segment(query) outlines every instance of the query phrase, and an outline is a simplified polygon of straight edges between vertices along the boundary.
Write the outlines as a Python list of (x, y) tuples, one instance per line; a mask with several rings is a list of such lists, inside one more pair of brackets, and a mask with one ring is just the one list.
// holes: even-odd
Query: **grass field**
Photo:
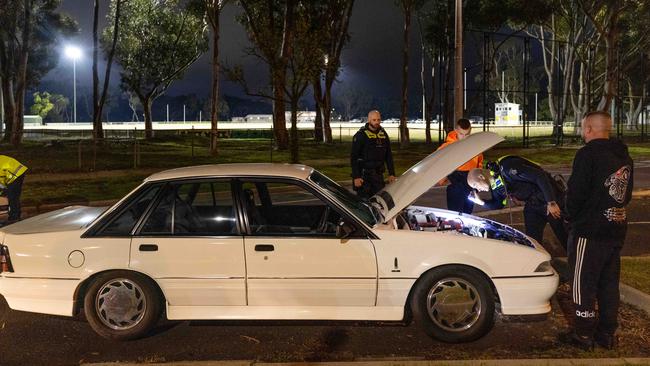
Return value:
[(650, 257), (623, 257), (621, 260), (621, 282), (633, 287), (650, 295)]
[[(117, 140), (94, 146), (91, 140), (42, 142), (27, 141), (18, 149), (8, 145), (0, 145), (1, 154), (13, 156), (30, 168), (23, 192), (24, 205), (36, 205), (48, 203), (79, 202), (119, 198), (141, 182), (143, 178), (156, 171), (190, 165), (244, 162), (266, 162), (285, 163), (290, 161), (289, 152), (274, 150), (269, 139), (223, 139), (219, 141), (219, 154), (215, 158), (209, 155), (207, 137), (195, 137), (186, 134), (165, 136), (150, 141), (134, 140)], [(349, 154), (352, 142), (346, 141), (326, 145), (305, 139), (300, 142), (300, 162), (315, 167), (334, 179), (341, 181), (350, 179)], [(579, 145), (571, 145), (559, 148), (552, 146), (547, 138), (533, 138), (529, 149), (521, 149), (521, 141), (509, 140), (485, 153), (486, 159), (495, 159), (503, 155), (512, 154), (524, 156), (544, 165), (570, 165)], [(401, 148), (395, 138), (392, 145), (397, 175), (401, 173), (433, 151), (438, 144), (428, 145), (417, 139), (406, 148)], [(650, 158), (650, 143), (634, 143), (630, 145), (631, 154), (637, 159)]]

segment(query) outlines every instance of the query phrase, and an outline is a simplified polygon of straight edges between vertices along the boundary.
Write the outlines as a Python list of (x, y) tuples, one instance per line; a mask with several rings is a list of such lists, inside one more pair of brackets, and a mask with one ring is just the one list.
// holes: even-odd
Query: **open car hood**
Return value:
[(370, 199), (373, 204), (380, 212), (384, 223), (390, 221), (393, 217), (411, 204), (440, 180), (477, 155), (503, 141), (502, 137), (492, 132), (480, 132), (471, 135), (464, 139), (451, 144), (440, 150), (434, 152), (410, 168), (393, 183), (388, 185), (381, 191)]

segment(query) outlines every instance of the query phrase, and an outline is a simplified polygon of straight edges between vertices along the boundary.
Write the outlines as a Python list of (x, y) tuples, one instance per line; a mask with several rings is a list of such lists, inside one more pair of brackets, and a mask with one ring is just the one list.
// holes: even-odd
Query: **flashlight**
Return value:
[(474, 203), (480, 205), (480, 206), (484, 206), (485, 202), (479, 197), (477, 191), (475, 190), (473, 190), (468, 196), (467, 198)]

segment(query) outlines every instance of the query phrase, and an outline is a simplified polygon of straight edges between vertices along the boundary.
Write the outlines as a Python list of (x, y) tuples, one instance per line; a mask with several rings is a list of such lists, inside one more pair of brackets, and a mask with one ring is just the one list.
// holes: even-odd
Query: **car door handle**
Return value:
[(139, 251), (148, 252), (154, 251), (158, 251), (158, 246), (155, 244), (141, 244), (139, 247)]
[(274, 245), (268, 244), (258, 244), (256, 245), (255, 246), (255, 251), (264, 252), (274, 251)]

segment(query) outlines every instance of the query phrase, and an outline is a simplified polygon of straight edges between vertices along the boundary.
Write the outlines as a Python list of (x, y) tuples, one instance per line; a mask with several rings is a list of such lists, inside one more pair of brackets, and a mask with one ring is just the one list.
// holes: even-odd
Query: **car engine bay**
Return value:
[(444, 210), (418, 206), (411, 206), (403, 211), (402, 218), (406, 222), (399, 226), (403, 227), (407, 224), (410, 230), (422, 231), (445, 232), (450, 232), (477, 237), (506, 241), (528, 246), (535, 247), (529, 238), (519, 231), (508, 226), (488, 219)]

